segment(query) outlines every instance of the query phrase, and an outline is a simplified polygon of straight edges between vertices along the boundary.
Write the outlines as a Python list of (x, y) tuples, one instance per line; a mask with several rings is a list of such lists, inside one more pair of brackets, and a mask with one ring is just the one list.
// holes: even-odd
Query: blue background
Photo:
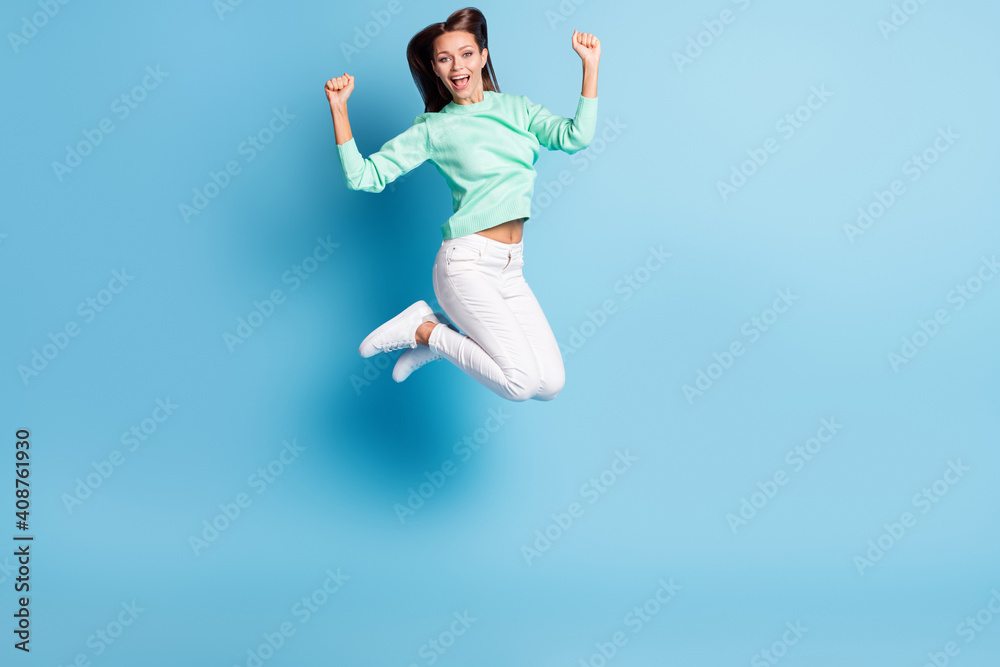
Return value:
[[(507, 403), (446, 362), (433, 363), (397, 385), (384, 358), (361, 359), (356, 347), (367, 333), (420, 297), (435, 306), (430, 271), (452, 200), (434, 167), (425, 164), (377, 196), (345, 188), (323, 84), (346, 71), (357, 77), (349, 114), (361, 153), (370, 155), (424, 111), (403, 55), (410, 36), (461, 6), (434, 2), (245, 2), (222, 14), (210, 3), (68, 3), (34, 32), (25, 26), (41, 5), (18, 0), (3, 7), (3, 220), (0, 226), (2, 337), (3, 540), (12, 546), (14, 431), (31, 430), (31, 656), (13, 650), (14, 557), (0, 558), (3, 663), (125, 665), (252, 665), (266, 634), (294, 628), (262, 665), (442, 665), (601, 665), (616, 632), (624, 633), (608, 665), (763, 665), (770, 650), (786, 665), (924, 665), (955, 641), (949, 665), (985, 667), (1000, 658), (1000, 571), (997, 326), (1000, 286), (984, 263), (1000, 251), (997, 196), (998, 6), (985, 1), (907, 3), (915, 13), (889, 33), (892, 2), (484, 3), (500, 91), (524, 95), (561, 115), (572, 115), (580, 89), (580, 63), (569, 42), (574, 27), (602, 39), (598, 140), (577, 156), (542, 151), (535, 194), (537, 213), (525, 226), (525, 273), (564, 349), (568, 384), (554, 402)], [(232, 351), (223, 337), (277, 288), (285, 300)], [(232, 159), (242, 169), (187, 223), (179, 209)], [(897, 179), (906, 189), (873, 225), (851, 239), (845, 229)], [(778, 147), (735, 193), (722, 197), (717, 186), (772, 137)], [(296, 290), (282, 276), (313, 253), (319, 237), (339, 246)], [(53, 169), (106, 118), (114, 129), (68, 174)], [(903, 169), (947, 128), (959, 137), (915, 180)], [(800, 469), (785, 454), (816, 436), (824, 418), (843, 425)], [(149, 66), (166, 74), (124, 119), (111, 104), (142, 82)], [(270, 123), (275, 109), (294, 116), (251, 161), (239, 146)], [(35, 375), (19, 372), (70, 322), (80, 327)], [(947, 318), (904, 364), (890, 362), (940, 309)], [(589, 484), (626, 451), (636, 460), (597, 495)], [(951, 461), (969, 468), (930, 503), (913, 497), (943, 479)], [(269, 483), (252, 476), (277, 458), (287, 440), (300, 451)], [(775, 321), (770, 309), (780, 289), (798, 297)], [(331, 595), (316, 592), (337, 568), (348, 579)], [(115, 626), (123, 603), (143, 609), (128, 627)], [(121, 435), (146, 424), (145, 440), (131, 452)], [(426, 481), (424, 501), (410, 515), (397, 512)], [(117, 294), (102, 291), (122, 268), (133, 277)], [(791, 137), (776, 124), (797, 110), (804, 119)], [(715, 377), (700, 395), (684, 393), (702, 371)], [(199, 548), (191, 543), (213, 521), (225, 528)], [(644, 269), (652, 247), (671, 254), (654, 272)], [(679, 586), (666, 604), (654, 601), (661, 579)], [(250, 502), (230, 521), (221, 512), (242, 493)], [(639, 632), (626, 615), (653, 598)], [(554, 522), (575, 501), (582, 510), (566, 529)], [(456, 613), (476, 620), (459, 636), (450, 635)], [(555, 196), (543, 193), (565, 170), (572, 181)], [(80, 302), (113, 299), (89, 320)], [(324, 600), (303, 622), (300, 599)], [(831, 96), (803, 111), (814, 86)], [(978, 291), (958, 308), (957, 285)], [(978, 632), (959, 626), (982, 609)], [(717, 364), (736, 340), (744, 354)], [(161, 423), (157, 399), (177, 405)], [(736, 524), (743, 499), (759, 505)], [(889, 549), (858, 565), (880, 541)]]

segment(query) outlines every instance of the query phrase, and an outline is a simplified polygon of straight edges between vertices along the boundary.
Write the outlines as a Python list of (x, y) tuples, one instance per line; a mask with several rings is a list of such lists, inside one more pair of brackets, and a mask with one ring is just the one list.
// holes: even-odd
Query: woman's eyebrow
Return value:
[[(465, 45), (461, 47), (458, 49), (460, 50), (468, 48), (473, 48), (472, 45)], [(443, 53), (449, 53), (451, 52), (444, 50), (442, 50), (438, 52), (434, 55), (439, 55)]]

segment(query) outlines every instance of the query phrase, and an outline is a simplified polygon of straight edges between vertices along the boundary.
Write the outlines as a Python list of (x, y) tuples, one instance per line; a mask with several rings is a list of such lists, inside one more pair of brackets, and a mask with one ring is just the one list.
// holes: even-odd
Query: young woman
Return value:
[[(443, 357), (500, 396), (513, 401), (554, 399), (564, 385), (565, 375), (558, 343), (523, 273), (523, 224), (529, 217), (539, 146), (574, 153), (589, 146), (596, 130), (597, 80), (600, 44), (595, 35), (573, 31), (571, 44), (583, 63), (582, 89), (574, 119), (563, 118), (523, 96), (500, 93), (488, 54), (486, 19), (478, 9), (470, 7), (454, 12), (446, 21), (429, 25), (413, 37), (406, 48), (410, 70), (425, 104), (425, 112), (417, 116), (410, 128), (384, 144), (379, 151), (364, 159), (359, 152), (349, 126), (346, 103), (354, 88), (354, 77), (348, 74), (327, 80), (325, 88), (332, 114), (339, 157), (348, 188), (380, 193), (388, 183), (426, 161), (433, 163), (452, 189), (454, 213), (442, 227), (443, 240), (433, 266), (433, 290), (447, 318), (419, 300), (369, 334), (358, 348), (363, 357), (406, 347), (392, 373), (398, 383), (423, 364)], [(552, 63), (538, 62), (548, 76), (559, 76)]]

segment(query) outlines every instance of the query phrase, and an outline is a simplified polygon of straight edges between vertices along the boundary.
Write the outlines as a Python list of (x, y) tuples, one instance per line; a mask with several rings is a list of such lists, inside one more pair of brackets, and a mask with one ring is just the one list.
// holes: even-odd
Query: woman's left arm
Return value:
[(588, 147), (596, 131), (597, 87), (598, 64), (600, 56), (600, 44), (598, 39), (591, 34), (574, 31), (572, 37), (572, 46), (581, 58), (583, 63), (583, 80), (581, 96), (578, 100), (576, 112), (572, 119), (554, 114), (543, 106), (532, 102), (523, 96), (527, 121), (526, 129), (536, 136), (540, 144), (551, 150), (558, 149), (571, 154)]
[(574, 31), (572, 37), (572, 47), (581, 58), (583, 67), (582, 96), (589, 98), (597, 98), (597, 90), (598, 68), (601, 51), (600, 42), (593, 34)]

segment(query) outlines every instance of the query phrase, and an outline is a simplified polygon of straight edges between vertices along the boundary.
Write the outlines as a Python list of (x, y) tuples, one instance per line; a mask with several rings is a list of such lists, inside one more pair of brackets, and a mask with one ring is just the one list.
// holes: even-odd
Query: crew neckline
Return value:
[(442, 110), (446, 110), (450, 113), (473, 113), (487, 108), (493, 100), (495, 95), (495, 91), (483, 90), (483, 101), (466, 104), (458, 104), (453, 100), (443, 107)]

